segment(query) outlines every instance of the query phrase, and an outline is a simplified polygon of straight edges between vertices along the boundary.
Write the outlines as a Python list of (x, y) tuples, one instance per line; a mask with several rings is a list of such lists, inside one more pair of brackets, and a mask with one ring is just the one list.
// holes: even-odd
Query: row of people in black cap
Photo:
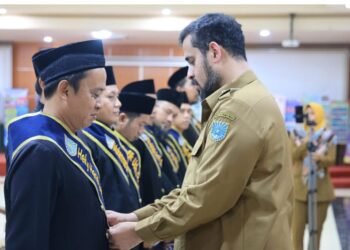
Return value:
[[(172, 126), (180, 108), (189, 106), (186, 94), (169, 89), (160, 89), (156, 94), (153, 80), (136, 81), (125, 86), (117, 97), (118, 90), (115, 85), (112, 68), (107, 66), (107, 84), (112, 84), (112, 88), (107, 87), (101, 97), (102, 105), (96, 119), (91, 126), (83, 130), (78, 134), (90, 148), (95, 162), (100, 171), (101, 181), (106, 208), (110, 210), (127, 213), (153, 202), (181, 185), (188, 163), (191, 147), (176, 128)], [(191, 117), (187, 115), (187, 123), (182, 129), (188, 129)], [(118, 107), (121, 101), (120, 113), (118, 115)]]
[[(170, 77), (168, 81), (168, 86), (172, 89), (181, 92), (185, 93), (188, 99), (188, 103), (192, 105), (199, 101), (199, 93), (198, 84), (195, 79), (191, 79), (187, 78), (188, 65), (179, 69)], [(182, 132), (184, 136), (191, 145), (193, 147), (199, 135), (200, 129), (200, 123), (198, 119), (193, 115), (191, 115), (191, 122), (189, 127)], [(188, 106), (186, 108), (188, 111)]]
[[(182, 68), (169, 79), (170, 89), (161, 89), (156, 93), (153, 80), (138, 81), (129, 84), (119, 91), (116, 85), (112, 67), (106, 66), (102, 43), (98, 39), (41, 51), (33, 56), (33, 66), (37, 77), (36, 88), (41, 97), (42, 111), (20, 117), (11, 122), (8, 127), (7, 166), (7, 176), (5, 184), (5, 196), (7, 213), (6, 238), (6, 249), (108, 249), (108, 243), (105, 235), (107, 227), (105, 209), (126, 213), (148, 204), (181, 185), (190, 156), (191, 147), (198, 135), (195, 124), (188, 129), (189, 123), (193, 122), (190, 105), (199, 97), (196, 85), (186, 78), (187, 68)], [(186, 139), (184, 135), (186, 130), (190, 136)]]

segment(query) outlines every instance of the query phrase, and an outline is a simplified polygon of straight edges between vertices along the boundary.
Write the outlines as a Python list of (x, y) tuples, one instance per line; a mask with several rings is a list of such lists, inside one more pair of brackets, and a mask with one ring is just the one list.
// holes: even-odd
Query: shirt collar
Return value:
[(217, 104), (221, 96), (226, 93), (231, 93), (229, 92), (237, 90), (241, 88), (242, 88), (257, 79), (256, 75), (251, 71), (249, 70), (244, 73), (236, 80), (224, 85), (209, 96), (204, 100), (202, 102), (202, 122), (206, 122), (209, 117), (216, 104)]

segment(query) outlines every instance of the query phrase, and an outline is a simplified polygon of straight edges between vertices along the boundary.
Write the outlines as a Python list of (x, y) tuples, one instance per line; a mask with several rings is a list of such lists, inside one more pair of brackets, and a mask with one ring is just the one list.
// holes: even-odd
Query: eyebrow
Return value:
[(95, 88), (90, 91), (104, 91), (105, 90), (104, 86), (103, 88)]

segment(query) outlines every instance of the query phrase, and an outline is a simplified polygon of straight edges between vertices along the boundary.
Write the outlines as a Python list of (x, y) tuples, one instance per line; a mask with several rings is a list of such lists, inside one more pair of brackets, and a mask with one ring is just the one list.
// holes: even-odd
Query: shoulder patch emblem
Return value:
[(143, 141), (145, 141), (143, 142), (147, 141), (148, 137), (146, 134), (142, 133), (139, 138)]
[(179, 145), (182, 146), (186, 143), (185, 142), (182, 136), (179, 136), (178, 141)]
[(77, 147), (78, 147), (76, 143), (68, 137), (65, 134), (64, 138), (65, 136), (65, 146), (69, 155), (73, 157), (75, 157), (77, 154)]
[(210, 135), (211, 139), (216, 142), (222, 141), (226, 136), (228, 131), (229, 125), (227, 122), (217, 120), (213, 122), (211, 126)]
[(107, 135), (105, 134), (106, 143), (109, 149), (112, 149), (115, 143), (113, 139)]

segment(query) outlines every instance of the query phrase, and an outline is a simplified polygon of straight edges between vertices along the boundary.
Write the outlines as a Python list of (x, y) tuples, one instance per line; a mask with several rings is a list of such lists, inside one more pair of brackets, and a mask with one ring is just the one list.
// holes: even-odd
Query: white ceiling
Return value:
[[(179, 31), (195, 18), (207, 12), (222, 12), (235, 16), (242, 25), (246, 36), (247, 43), (254, 44), (276, 44), (289, 37), (289, 13), (295, 13), (295, 36), (302, 43), (323, 44), (327, 43), (338, 44), (350, 44), (350, 10), (343, 5), (203, 5), (121, 5), (115, 4), (93, 5), (2, 5), (0, 0), (0, 7), (7, 8), (7, 14), (0, 16), (0, 42), (25, 41), (41, 42), (44, 36), (49, 35), (53, 37), (55, 41), (68, 42), (87, 39), (91, 38), (91, 31), (107, 29), (113, 32), (115, 37), (119, 34), (124, 35), (124, 39), (110, 39), (108, 43), (125, 43), (136, 44), (140, 43), (161, 44), (176, 44)], [(266, 38), (259, 37), (259, 32), (262, 28), (271, 30), (271, 36)], [(162, 17), (161, 10), (166, 7), (173, 11), (171, 17)]]

